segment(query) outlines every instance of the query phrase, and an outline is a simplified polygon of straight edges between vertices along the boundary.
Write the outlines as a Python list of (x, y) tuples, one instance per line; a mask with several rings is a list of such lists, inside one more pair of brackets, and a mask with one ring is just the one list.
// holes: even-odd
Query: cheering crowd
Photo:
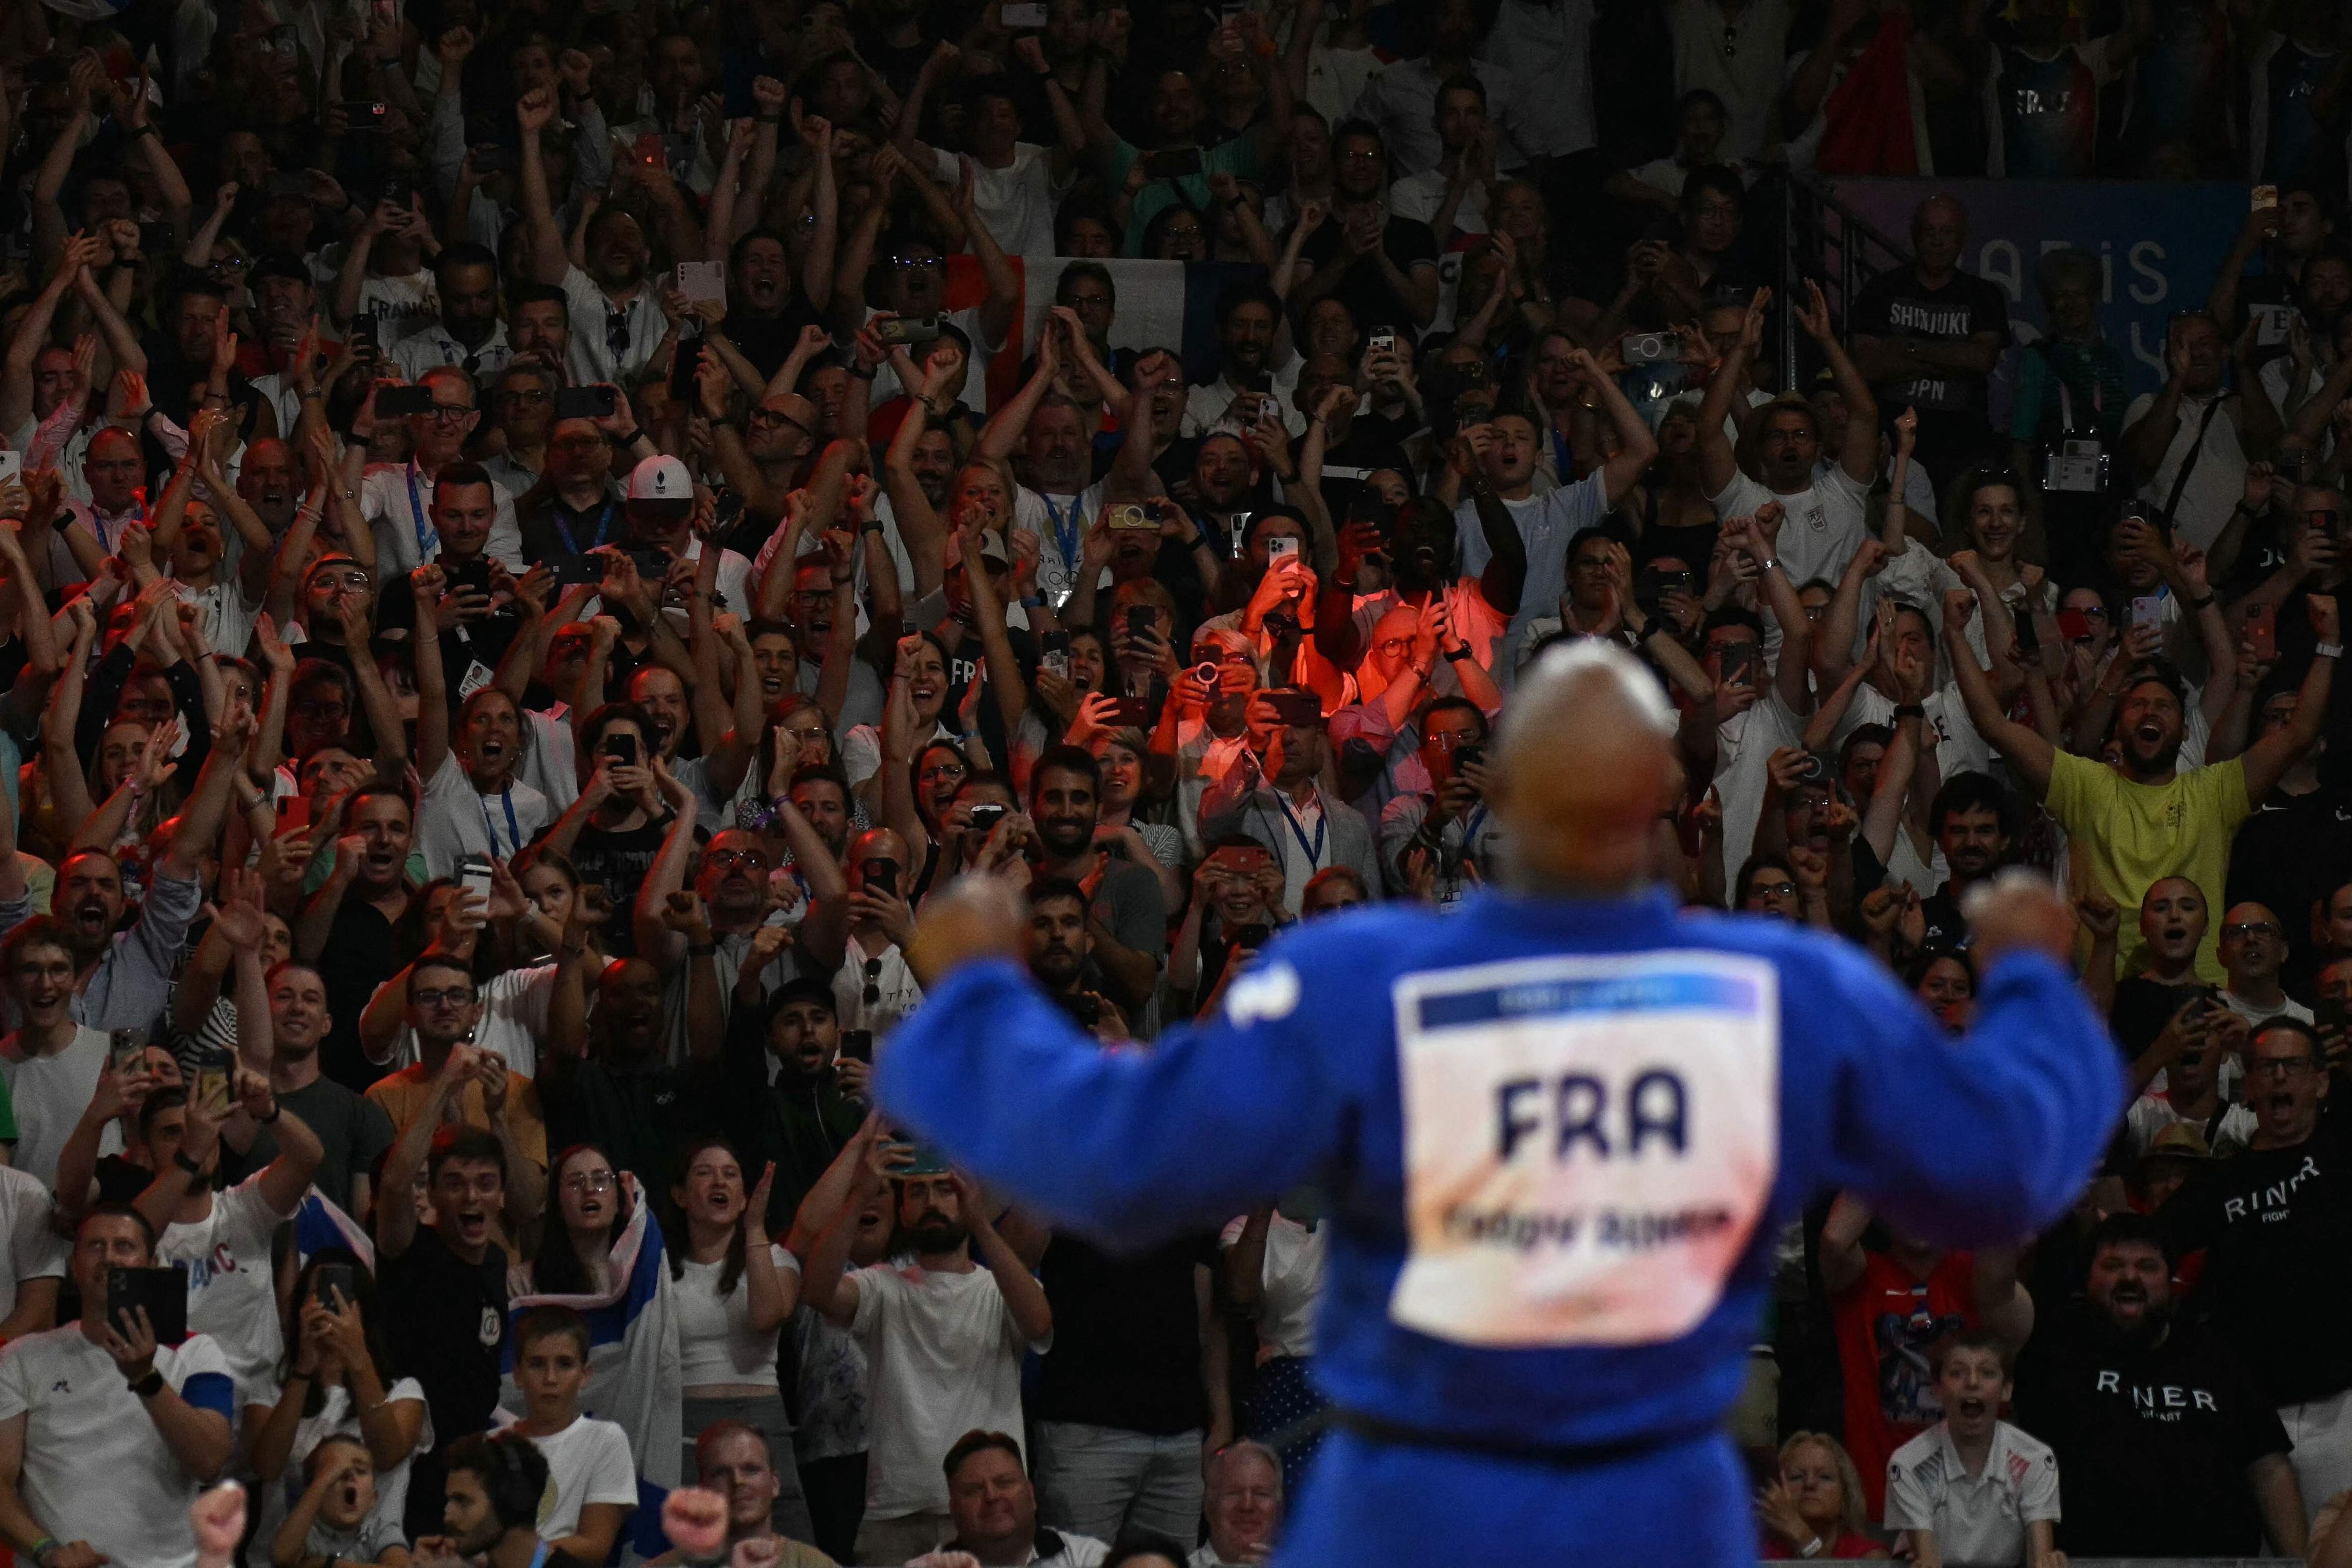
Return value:
[[(519, 0), (17, 0), (0, 20), (0, 1540), (35, 1568), (192, 1568), (203, 1486), (245, 1483), (244, 1564), (597, 1568), (614, 1561), (1223, 1568), (1267, 1561), (1330, 1416), (1313, 1375), (1326, 1197), (1309, 1186), (1140, 1255), (1050, 1229), (871, 1108), (868, 1071), (926, 988), (916, 923), (954, 877), (1008, 878), (1026, 894), (1034, 978), (1110, 1051), (1147, 1051), (1217, 1008), (1283, 928), (1372, 901), (1503, 898), (1486, 758), (1528, 660), (1580, 637), (1631, 650), (1680, 707), (1684, 804), (1655, 826), (1657, 864), (1692, 908), (1806, 923), (1875, 954), (1957, 1030), (1972, 1006), (1968, 894), (2017, 865), (2057, 881), (2137, 1095), (2072, 1223), (2004, 1250), (1940, 1253), (1843, 1196), (1758, 1248), (1777, 1297), (1732, 1424), (1755, 1468), (1762, 1556), (2049, 1567), (2074, 1556), (2282, 1554), (2352, 1566), (2352, 710), (2338, 685), (2352, 411), (2352, 255), (2344, 162), (2352, 21), (2326, 0), (1923, 6), (1858, 0), (589, 4)], [(2050, 250), (2021, 301), (1969, 270), (1969, 212), (1948, 194), (1917, 207), (1905, 260), (1844, 298), (1777, 267), (1779, 183), (1851, 153), (1892, 70), (1917, 172), (2236, 178), (2253, 186), (2243, 233), (2149, 368), (2102, 331), (2103, 258)]]

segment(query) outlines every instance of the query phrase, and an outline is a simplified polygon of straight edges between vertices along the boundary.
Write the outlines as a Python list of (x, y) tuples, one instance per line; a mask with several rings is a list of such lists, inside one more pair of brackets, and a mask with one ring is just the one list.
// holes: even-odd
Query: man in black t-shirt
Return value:
[[(389, 1118), (381, 1106), (320, 1073), (318, 1048), (331, 1025), (326, 985), (319, 968), (293, 960), (276, 964), (265, 977), (272, 1029), (271, 1084), (279, 1104), (295, 1113), (318, 1137), (325, 1153), (312, 1180), (321, 1195), (362, 1222), (372, 1201), (375, 1163), (393, 1145), (394, 1134)], [(260, 1170), (277, 1156), (276, 1140), (265, 1125), (232, 1167), (237, 1175)]]
[(2063, 1551), (2091, 1556), (2253, 1556), (2266, 1532), (2275, 1552), (2299, 1557), (2305, 1546), (2305, 1513), (2280, 1420), (2233, 1356), (2202, 1331), (2175, 1322), (2169, 1261), (2154, 1221), (2127, 1210), (2105, 1218), (2091, 1235), (2086, 1299), (2041, 1326), (2021, 1356), (2016, 1381), (2018, 1424), (2051, 1446), (2058, 1457), (2063, 1513), (2057, 1535)]
[(1038, 1274), (1057, 1324), (1055, 1343), (1045, 1357), (1031, 1410), (1038, 1423), (1035, 1467), (1043, 1517), (1053, 1525), (1108, 1542), (1133, 1531), (1190, 1540), (1195, 1535), (1203, 1499), (1202, 1453), (1221, 1447), (1234, 1436), (1224, 1369), (1226, 1342), (1212, 1304), (1214, 1237), (1183, 1238), (1140, 1255), (1115, 1257), (1057, 1231), (1040, 1261)]
[[(506, 1333), (508, 1253), (499, 1239), (534, 1217), (509, 1213), (502, 1145), (495, 1135), (471, 1125), (442, 1125), (446, 1097), (467, 1081), (462, 1071), (436, 1074), (426, 1107), (407, 1126), (386, 1161), (375, 1222), (382, 1322), (394, 1363), (421, 1383), (437, 1447), (413, 1463), (404, 1524), (412, 1539), (441, 1529), (451, 1445), (488, 1429), (498, 1404), (501, 1352)], [(431, 1201), (435, 1223), (420, 1229), (414, 1198), (421, 1168)]]
[(1991, 775), (1974, 771), (1956, 773), (1939, 788), (1930, 806), (1929, 831), (1946, 861), (1949, 873), (1947, 883), (1922, 904), (1927, 946), (1958, 951), (1969, 946), (1969, 932), (1960, 909), (1969, 890), (2007, 865), (2019, 826), (2015, 798)]
[(1889, 420), (1909, 406), (1918, 410), (1916, 457), (1940, 489), (1970, 464), (1992, 453), (2005, 464), (2005, 446), (1997, 449), (1986, 413), (1989, 381), (2008, 341), (2007, 298), (1997, 285), (1958, 270), (1967, 238), (1967, 213), (1953, 197), (1933, 197), (1919, 205), (1911, 228), (1916, 259), (1910, 267), (1881, 275), (1860, 291), (1848, 320), (1853, 357)]
[(2247, 1367), (2261, 1396), (2275, 1407), (2294, 1444), (2293, 1464), (2308, 1511), (2352, 1485), (2352, 1336), (2344, 1332), (2344, 1304), (2352, 1299), (2352, 1114), (2342, 1108), (2348, 1091), (2324, 1079), (2318, 1043), (2310, 1026), (2283, 1015), (2262, 1025), (2246, 1047), (2245, 1098), (2257, 1124), (2248, 1150), (2195, 1176), (2158, 1214), (2167, 1243), (2177, 1257), (2203, 1248), (2207, 1255), (2195, 1301), (2219, 1338)]
[(1385, 201), (1387, 159), (1379, 130), (1366, 120), (1347, 120), (1333, 130), (1334, 195), (1330, 214), (1307, 235), (1300, 252), (1312, 272), (1291, 290), (1290, 304), (1301, 313), (1317, 299), (1334, 296), (1349, 307), (1359, 328), (1367, 334), (1388, 326), (1408, 339), (1433, 319), (1438, 300), (1439, 277), (1436, 243), (1426, 225), (1389, 215)]

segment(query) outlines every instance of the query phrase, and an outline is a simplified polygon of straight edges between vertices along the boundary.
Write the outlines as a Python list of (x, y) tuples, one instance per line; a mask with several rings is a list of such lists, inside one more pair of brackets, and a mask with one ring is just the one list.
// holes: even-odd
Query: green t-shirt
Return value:
[[(1123, 248), (1127, 256), (1140, 256), (1144, 234), (1155, 215), (1178, 200), (1178, 192), (1198, 211), (1206, 214), (1214, 210), (1215, 199), (1208, 183), (1211, 175), (1228, 172), (1237, 179), (1256, 181), (1259, 170), (1256, 135), (1245, 132), (1214, 147), (1201, 150), (1202, 168), (1198, 173), (1152, 180), (1133, 197)], [(1120, 138), (1110, 151), (1108, 178), (1113, 189), (1121, 188), (1136, 161), (1144, 156), (1142, 151)]]

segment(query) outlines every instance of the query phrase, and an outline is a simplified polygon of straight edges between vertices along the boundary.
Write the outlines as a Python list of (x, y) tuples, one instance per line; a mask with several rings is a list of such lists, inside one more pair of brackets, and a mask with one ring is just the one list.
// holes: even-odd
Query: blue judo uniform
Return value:
[(1291, 928), (1229, 988), (1216, 1020), (1169, 1031), (1150, 1052), (1104, 1052), (1007, 961), (978, 963), (949, 977), (895, 1034), (876, 1071), (886, 1110), (1061, 1226), (1128, 1243), (1217, 1224), (1310, 1178), (1325, 1186), (1332, 1226), (1314, 1375), (1339, 1413), (1277, 1561), (1296, 1565), (1752, 1564), (1757, 1539), (1742, 1467), (1722, 1431), (1765, 1301), (1773, 1232), (1820, 1191), (1851, 1187), (1907, 1231), (1958, 1247), (2017, 1240), (2062, 1214), (2091, 1172), (2124, 1099), (2117, 1053), (2068, 971), (2041, 954), (2011, 954), (1985, 978), (1973, 1031), (1956, 1042), (1864, 952), (1781, 922), (1682, 915), (1664, 893), (1604, 902), (1487, 893), (1449, 915), (1379, 906)]

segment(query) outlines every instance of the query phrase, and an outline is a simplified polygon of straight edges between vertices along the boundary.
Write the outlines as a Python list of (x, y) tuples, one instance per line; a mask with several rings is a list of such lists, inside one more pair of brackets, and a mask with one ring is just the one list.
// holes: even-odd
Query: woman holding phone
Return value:
[[(413, 1457), (435, 1444), (423, 1389), (414, 1377), (399, 1376), (383, 1338), (373, 1275), (353, 1252), (338, 1246), (314, 1251), (297, 1274), (289, 1310), (280, 1396), (253, 1436), (253, 1473), (262, 1483), (257, 1501), (262, 1530), (268, 1531), (299, 1493), (303, 1467), (311, 1452), (331, 1437), (352, 1437), (366, 1446), (376, 1472), (377, 1502), (369, 1518), (400, 1524)], [(291, 1478), (288, 1487), (270, 1486), (282, 1478)]]

